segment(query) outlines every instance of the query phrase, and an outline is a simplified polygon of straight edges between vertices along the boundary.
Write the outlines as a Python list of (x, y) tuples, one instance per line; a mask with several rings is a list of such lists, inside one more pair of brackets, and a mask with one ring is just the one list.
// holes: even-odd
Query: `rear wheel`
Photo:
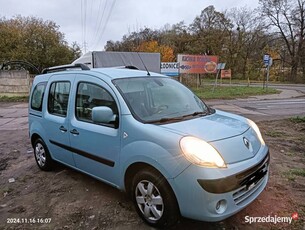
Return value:
[(36, 162), (39, 168), (45, 171), (48, 171), (52, 169), (53, 161), (46, 146), (44, 142), (41, 138), (38, 138), (34, 143), (34, 154)]
[(144, 221), (151, 225), (155, 227), (165, 227), (174, 225), (178, 221), (179, 217), (179, 210), (177, 202), (174, 194), (165, 178), (154, 170), (144, 170), (137, 173), (134, 178), (132, 184), (132, 198), (136, 209), (138, 213)]

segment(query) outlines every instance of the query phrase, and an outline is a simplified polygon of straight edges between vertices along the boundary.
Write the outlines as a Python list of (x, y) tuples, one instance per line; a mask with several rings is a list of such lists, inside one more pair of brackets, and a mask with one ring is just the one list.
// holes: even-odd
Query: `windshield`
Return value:
[(187, 88), (175, 80), (169, 78), (151, 77), (144, 77), (142, 78), (132, 78), (118, 79), (114, 80), (114, 83), (122, 95), (135, 118), (146, 123), (152, 123), (176, 121), (193, 117), (208, 114), (208, 107), (195, 95)]

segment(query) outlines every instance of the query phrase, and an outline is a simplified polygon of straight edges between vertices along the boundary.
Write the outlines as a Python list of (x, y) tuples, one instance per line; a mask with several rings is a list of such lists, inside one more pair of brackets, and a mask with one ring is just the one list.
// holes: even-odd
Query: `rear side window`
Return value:
[(70, 82), (53, 82), (50, 87), (48, 101), (48, 110), (50, 114), (52, 114), (65, 117), (67, 114), (68, 105), (70, 89)]
[(42, 83), (37, 84), (34, 89), (32, 94), (31, 103), (31, 107), (33, 110), (42, 111), (43, 98), (45, 90), (46, 82), (42, 82)]

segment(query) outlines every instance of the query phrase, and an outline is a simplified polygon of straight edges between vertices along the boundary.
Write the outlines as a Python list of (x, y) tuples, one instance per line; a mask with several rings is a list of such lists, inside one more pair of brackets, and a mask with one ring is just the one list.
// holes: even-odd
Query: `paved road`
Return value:
[[(270, 83), (272, 84), (268, 84), (268, 87), (279, 89), (279, 90), (284, 89), (291, 90), (295, 90), (299, 92), (301, 92), (305, 94), (305, 84), (274, 84)], [(251, 85), (253, 85), (258, 86), (263, 84), (261, 84), (255, 83), (251, 83)]]
[(217, 101), (212, 101), (206, 102), (214, 108), (226, 111), (233, 112), (238, 114), (243, 115), (256, 121), (266, 120), (270, 120), (286, 118), (294, 116), (305, 116), (305, 97), (301, 98), (276, 99), (266, 100), (256, 99), (248, 100), (242, 99), (223, 101), (225, 100)]
[(27, 129), (28, 127), (28, 104), (26, 103), (17, 103), (19, 104), (11, 103), (0, 103), (0, 131), (5, 130), (20, 130)]
[[(243, 115), (255, 121), (268, 120), (281, 119), (296, 116), (305, 116), (305, 84), (270, 84), (269, 87), (280, 89), (281, 93), (280, 94), (264, 95), (250, 97), (246, 99), (224, 100), (210, 100), (206, 103), (214, 108)], [(262, 84), (255, 84), (255, 83), (250, 86), (257, 86)]]

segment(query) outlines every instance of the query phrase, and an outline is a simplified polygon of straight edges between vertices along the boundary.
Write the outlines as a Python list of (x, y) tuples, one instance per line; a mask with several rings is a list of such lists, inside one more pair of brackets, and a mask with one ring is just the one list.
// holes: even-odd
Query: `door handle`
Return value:
[(69, 132), (74, 135), (79, 135), (79, 132), (75, 129), (74, 129)]
[(60, 126), (60, 128), (59, 128), (62, 133), (68, 132), (67, 131), (67, 130), (64, 126)]

